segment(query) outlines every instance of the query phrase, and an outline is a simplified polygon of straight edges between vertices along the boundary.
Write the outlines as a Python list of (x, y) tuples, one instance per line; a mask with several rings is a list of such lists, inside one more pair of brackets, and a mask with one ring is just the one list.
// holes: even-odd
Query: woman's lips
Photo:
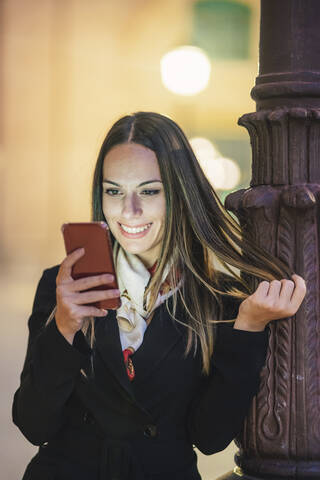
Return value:
[[(120, 233), (127, 238), (135, 239), (137, 238), (141, 238), (147, 235), (148, 231), (149, 232), (152, 225), (152, 223), (150, 223), (148, 228), (140, 232), (134, 233), (130, 233), (125, 231), (122, 227), (120, 223), (118, 222)], [(138, 225), (134, 227), (137, 228), (139, 228), (144, 226), (145, 225), (149, 225), (147, 224), (143, 224), (139, 226)]]

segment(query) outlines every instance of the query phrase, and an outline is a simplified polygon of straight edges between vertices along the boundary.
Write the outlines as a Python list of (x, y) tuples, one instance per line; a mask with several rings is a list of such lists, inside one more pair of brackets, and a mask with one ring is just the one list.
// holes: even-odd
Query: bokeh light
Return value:
[(165, 87), (172, 92), (179, 95), (188, 96), (194, 95), (205, 89), (209, 82), (211, 70), (211, 64), (209, 58), (203, 50), (197, 47), (191, 46), (181, 46), (165, 54), (160, 61), (161, 75), (162, 81)]
[(190, 139), (190, 143), (202, 169), (209, 181), (216, 190), (229, 190), (235, 188), (240, 183), (241, 175), (241, 171), (237, 163), (232, 159), (224, 157), (221, 154), (211, 141), (202, 137), (195, 137)]

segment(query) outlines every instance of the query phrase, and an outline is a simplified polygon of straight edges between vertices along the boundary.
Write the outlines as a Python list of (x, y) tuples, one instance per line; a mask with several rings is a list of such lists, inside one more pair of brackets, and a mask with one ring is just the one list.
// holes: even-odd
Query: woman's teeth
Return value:
[(122, 224), (120, 224), (122, 229), (128, 233), (138, 233), (143, 231), (147, 229), (151, 226), (152, 223), (150, 223), (142, 227), (136, 228), (134, 228), (128, 227)]

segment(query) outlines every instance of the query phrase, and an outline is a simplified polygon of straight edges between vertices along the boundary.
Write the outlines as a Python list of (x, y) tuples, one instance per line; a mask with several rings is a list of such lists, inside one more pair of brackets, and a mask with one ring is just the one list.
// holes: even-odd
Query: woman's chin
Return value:
[(125, 241), (117, 239), (122, 248), (127, 252), (131, 254), (137, 255), (141, 260), (148, 268), (152, 266), (158, 257), (160, 252), (161, 244), (157, 245), (149, 244), (139, 245), (137, 240), (136, 242), (130, 241)]
[(128, 242), (120, 242), (119, 240), (119, 242), (123, 249), (129, 253), (138, 255), (141, 254), (142, 254), (149, 250), (149, 248), (144, 248), (140, 246), (136, 245), (130, 245), (130, 243)]

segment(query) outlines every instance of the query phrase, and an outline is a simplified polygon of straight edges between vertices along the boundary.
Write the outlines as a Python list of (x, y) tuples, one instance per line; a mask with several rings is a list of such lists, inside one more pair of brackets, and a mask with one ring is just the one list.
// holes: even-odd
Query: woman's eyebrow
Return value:
[[(161, 180), (153, 179), (155, 180), (145, 181), (143, 182), (138, 185), (138, 187), (140, 187), (144, 185), (157, 182), (162, 183), (162, 181)], [(109, 183), (113, 185), (118, 186), (120, 187), (121, 185), (117, 183), (107, 179), (104, 179), (102, 183)]]

